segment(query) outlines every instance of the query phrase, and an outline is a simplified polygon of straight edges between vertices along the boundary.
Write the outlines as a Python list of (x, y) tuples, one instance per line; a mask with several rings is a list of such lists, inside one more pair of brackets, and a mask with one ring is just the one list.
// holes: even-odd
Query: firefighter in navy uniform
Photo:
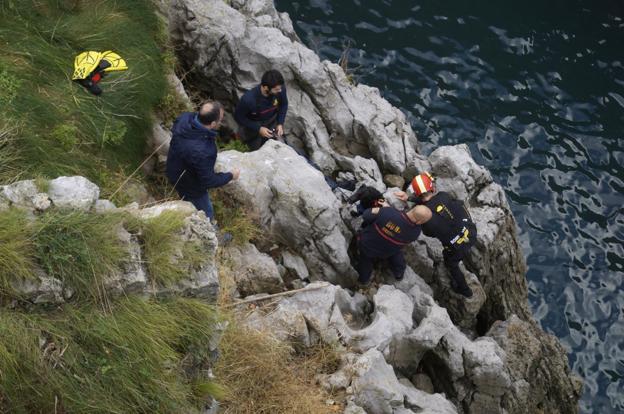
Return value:
[(406, 267), (406, 263), (402, 251), (402, 247), (416, 240), (421, 232), (420, 224), (430, 219), (431, 213), (425, 206), (417, 206), (405, 213), (385, 204), (381, 207), (370, 208), (364, 211), (362, 227), (357, 237), (358, 253), (358, 263), (356, 267), (359, 276), (358, 282), (363, 285), (368, 285), (372, 273), (374, 260), (386, 260), (396, 280), (402, 280)]
[(253, 151), (257, 150), (269, 139), (274, 138), (281, 139), (284, 134), (284, 123), (288, 108), (287, 92), (282, 74), (276, 70), (269, 70), (262, 75), (261, 83), (243, 94), (235, 109), (234, 118), (240, 127), (239, 134), (246, 145)]
[(464, 275), (459, 267), (459, 263), (469, 254), (470, 248), (474, 245), (477, 235), (476, 227), (464, 203), (451, 197), (447, 192), (436, 192), (433, 177), (426, 172), (417, 175), (407, 187), (407, 192), (396, 192), (395, 196), (404, 201), (414, 202), (428, 207), (432, 213), (431, 219), (422, 224), (422, 230), (425, 235), (436, 238), (442, 243), (444, 248), (443, 252), (444, 262), (451, 275), (451, 286), (454, 291), (466, 297), (472, 297), (472, 291), (466, 282)]

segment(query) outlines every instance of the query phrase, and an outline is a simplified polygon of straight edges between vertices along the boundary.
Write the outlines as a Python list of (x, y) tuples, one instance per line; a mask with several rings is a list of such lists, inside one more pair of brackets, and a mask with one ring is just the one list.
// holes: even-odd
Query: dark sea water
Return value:
[(378, 87), (384, 96), (407, 114), (426, 154), (440, 145), (468, 143), (477, 162), (486, 166), (505, 189), (520, 227), (520, 236), (528, 264), (529, 298), (534, 314), (544, 329), (558, 336), (570, 352), (570, 366), (586, 382), (580, 410), (586, 413), (624, 413), (624, 51), (624, 1), (537, 1), (511, 2), (368, 0), (307, 0), (295, 1), (277, 0), (277, 9), (289, 13), (302, 40), (323, 58), (336, 62), (345, 48), (350, 45), (349, 64), (357, 81)]

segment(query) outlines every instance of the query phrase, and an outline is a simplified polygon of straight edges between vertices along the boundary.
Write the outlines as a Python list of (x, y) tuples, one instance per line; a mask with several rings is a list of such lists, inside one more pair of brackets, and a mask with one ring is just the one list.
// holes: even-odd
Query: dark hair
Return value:
[(198, 119), (200, 123), (204, 125), (208, 125), (215, 121), (218, 121), (220, 118), (221, 111), (223, 107), (218, 101), (207, 101), (201, 105), (198, 114)]
[(261, 86), (266, 86), (271, 89), (279, 85), (284, 85), (284, 79), (282, 75), (279, 71), (273, 69), (266, 72), (262, 75), (261, 82)]

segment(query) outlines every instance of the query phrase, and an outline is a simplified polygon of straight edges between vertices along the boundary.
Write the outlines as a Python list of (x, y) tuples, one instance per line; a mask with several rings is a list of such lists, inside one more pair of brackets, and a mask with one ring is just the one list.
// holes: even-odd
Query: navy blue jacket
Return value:
[(186, 112), (179, 116), (175, 121), (172, 128), (172, 137), (167, 159), (166, 174), (170, 182), (176, 189), (180, 196), (188, 198), (197, 198), (205, 194), (208, 189), (223, 186), (233, 179), (232, 173), (215, 173), (214, 168), (217, 156), (217, 146), (215, 140), (218, 133), (205, 127), (196, 119), (197, 113)]
[(419, 236), (421, 232), (421, 226), (411, 221), (404, 212), (398, 210), (392, 207), (381, 207), (378, 214), (374, 214), (370, 208), (363, 213), (363, 228), (358, 237), (361, 250), (370, 257), (389, 257), (399, 252), (402, 247), (416, 240)]
[(288, 108), (288, 101), (285, 84), (282, 87), (282, 91), (276, 96), (270, 96), (266, 97), (261, 93), (260, 84), (243, 94), (236, 107), (234, 115), (236, 122), (244, 127), (257, 132), (261, 126), (266, 126), (268, 121), (276, 117), (276, 124), (284, 124), (286, 115)]
[[(437, 192), (429, 201), (425, 202), (418, 200), (418, 203), (425, 205), (432, 211), (432, 218), (421, 226), (425, 235), (436, 238), (442, 243), (444, 247), (458, 247), (455, 245), (465, 243), (471, 246), (476, 241), (477, 235), (477, 229), (464, 203), (463, 202), (453, 198), (447, 192)], [(467, 240), (462, 237), (466, 236)]]

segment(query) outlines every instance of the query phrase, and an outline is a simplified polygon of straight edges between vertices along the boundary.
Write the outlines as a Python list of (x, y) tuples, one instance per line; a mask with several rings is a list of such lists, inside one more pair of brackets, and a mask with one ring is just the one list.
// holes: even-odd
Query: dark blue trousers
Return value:
[(207, 191), (205, 194), (197, 198), (182, 197), (184, 200), (190, 202), (194, 205), (196, 209), (204, 212), (205, 214), (212, 222), (214, 218), (214, 210)]
[(401, 250), (388, 256), (378, 256), (372, 255), (366, 251), (366, 249), (358, 242), (358, 247), (359, 257), (358, 264), (356, 269), (359, 275), (358, 282), (365, 285), (371, 278), (374, 262), (377, 260), (384, 260), (388, 262), (389, 267), (395, 278), (399, 280), (402, 279), (406, 268), (406, 264), (404, 256)]

